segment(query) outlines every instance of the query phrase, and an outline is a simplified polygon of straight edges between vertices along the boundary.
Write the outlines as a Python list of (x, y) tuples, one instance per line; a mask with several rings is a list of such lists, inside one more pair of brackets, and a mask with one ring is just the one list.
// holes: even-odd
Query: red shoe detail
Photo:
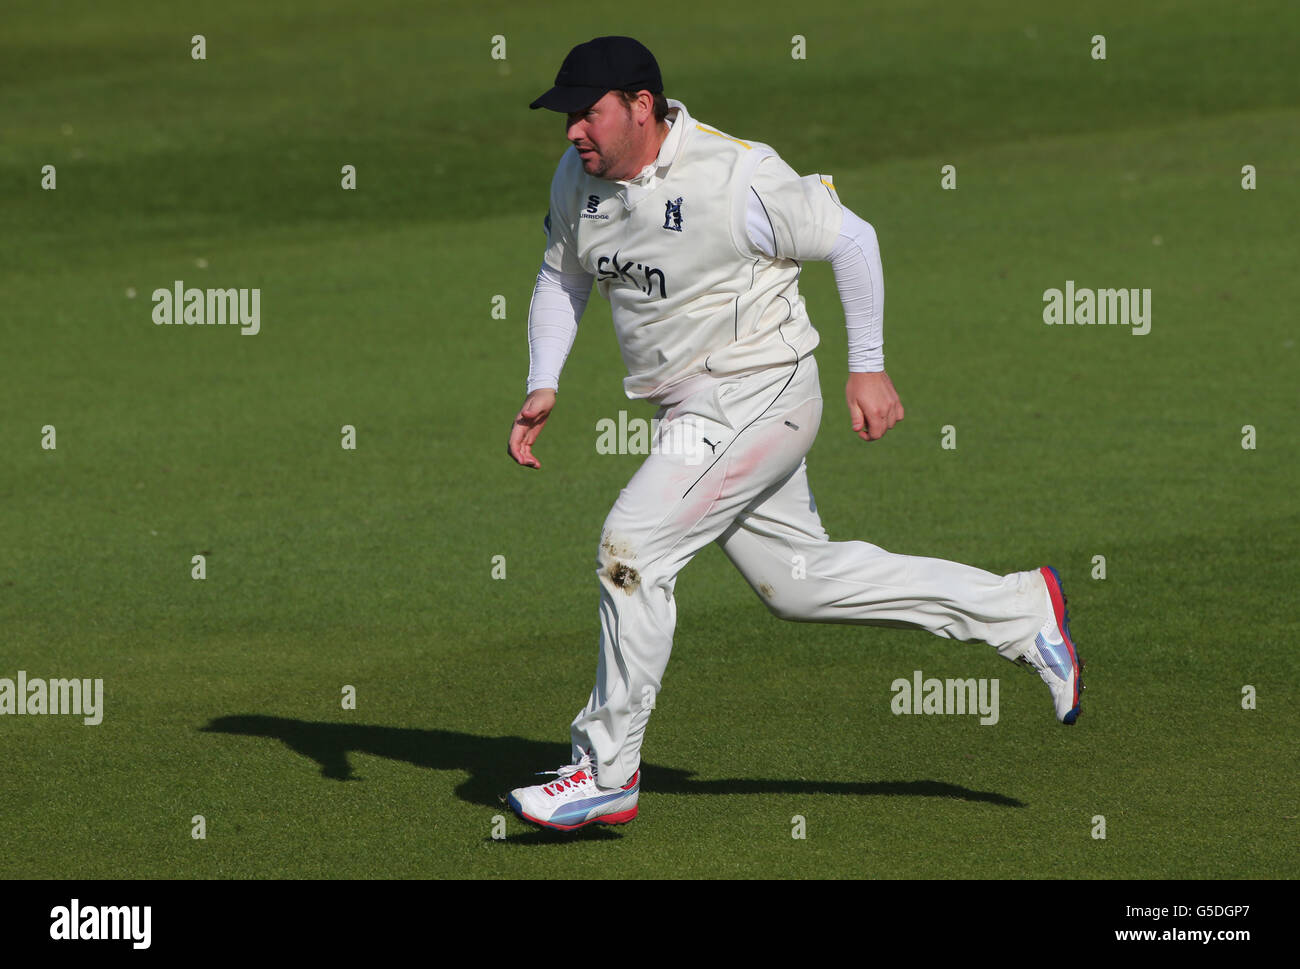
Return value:
[(1048, 567), (1042, 567), (1039, 571), (1046, 583), (1053, 608), (1056, 623), (1068, 643), (1068, 634), (1066, 633), (1065, 606), (1063, 594), (1060, 586)]
[(608, 815), (595, 819), (597, 823), (608, 824), (620, 824), (629, 822), (637, 817), (638, 807), (635, 806), (628, 810), (614, 814)]
[(595, 823), (606, 824), (621, 824), (630, 822), (636, 818), (639, 808), (635, 806), (629, 810), (591, 819), (574, 825), (565, 825), (541, 820), (526, 814), (519, 815), (524, 819), (539, 826), (555, 830), (572, 831)]
[(1066, 616), (1066, 600), (1060, 584), (1050, 567), (1041, 567), (1039, 571), (1045, 581), (1053, 609), (1055, 621), (1064, 641), (1068, 648), (1073, 662), (1075, 678), (1072, 700), (1073, 707), (1077, 708), (1080, 703), (1080, 689), (1082, 677), (1081, 664), (1077, 650), (1068, 632), (1068, 622)]

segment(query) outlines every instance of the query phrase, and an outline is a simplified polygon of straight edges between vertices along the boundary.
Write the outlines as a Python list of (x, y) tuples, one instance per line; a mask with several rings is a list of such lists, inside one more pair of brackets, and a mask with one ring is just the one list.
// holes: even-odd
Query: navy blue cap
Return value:
[(566, 114), (585, 110), (611, 90), (632, 91), (646, 90), (654, 94), (663, 93), (663, 83), (658, 64), (652, 53), (641, 43), (630, 37), (608, 36), (596, 38), (573, 48), (566, 57), (556, 77), (554, 86), (530, 104), (531, 109), (544, 108)]

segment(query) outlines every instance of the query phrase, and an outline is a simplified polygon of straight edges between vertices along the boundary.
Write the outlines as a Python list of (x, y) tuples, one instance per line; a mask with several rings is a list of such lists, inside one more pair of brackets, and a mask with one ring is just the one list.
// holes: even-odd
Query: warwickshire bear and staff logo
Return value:
[(681, 196), (676, 199), (666, 202), (665, 221), (662, 228), (675, 231), (682, 232), (683, 220), (681, 210), (683, 199)]

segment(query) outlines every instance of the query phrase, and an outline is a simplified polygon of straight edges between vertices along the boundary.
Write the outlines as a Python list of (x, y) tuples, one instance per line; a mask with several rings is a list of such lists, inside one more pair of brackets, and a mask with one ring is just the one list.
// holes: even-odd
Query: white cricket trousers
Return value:
[(710, 386), (660, 411), (656, 446), (622, 491), (604, 523), (598, 555), (600, 646), (595, 688), (571, 727), (575, 763), (586, 749), (593, 751), (599, 786), (611, 789), (628, 783), (639, 767), (642, 742), (671, 652), (676, 616), (674, 585), (679, 572), (707, 543), (716, 541), (765, 604), (778, 617), (794, 621), (848, 623), (924, 629), (944, 638), (989, 643), (1008, 659), (1016, 658), (1051, 614), (1050, 598), (1037, 570), (1001, 576), (945, 560), (894, 554), (862, 541), (831, 542), (823, 528), (808, 483), (804, 458), (815, 438), (823, 410), (817, 368), (811, 354), (789, 366), (712, 382)]

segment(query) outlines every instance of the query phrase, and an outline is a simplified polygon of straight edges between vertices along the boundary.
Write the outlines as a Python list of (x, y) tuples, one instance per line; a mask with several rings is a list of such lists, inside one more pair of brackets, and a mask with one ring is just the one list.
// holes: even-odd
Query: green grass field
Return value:
[[(406, 0), (184, 3), (9, 0), (0, 24), (0, 676), (103, 678), (103, 723), (67, 716), (0, 716), (0, 877), (11, 878), (715, 878), (1289, 878), (1297, 869), (1297, 508), (1296, 217), (1300, 210), (1300, 85), (1292, 50), (1300, 13), (1292, 2), (1090, 2), (1088, 11), (1024, 2), (748, 3), (732, 11), (671, 0), (617, 24), (578, 4), (422, 4)], [(722, 131), (771, 143), (798, 171), (832, 173), (842, 201), (878, 229), (886, 276), (886, 358), (908, 416), (881, 444), (864, 445), (847, 428), (843, 321), (829, 265), (808, 265), (801, 285), (818, 330), (826, 416), (808, 468), (830, 534), (1005, 572), (1053, 563), (1063, 574), (1089, 686), (1077, 726), (1056, 725), (1044, 686), (987, 650), (904, 630), (785, 624), (770, 616), (716, 548), (705, 551), (680, 577), (676, 645), (646, 744), (641, 817), (632, 825), (560, 838), (517, 822), (496, 795), (568, 759), (568, 724), (591, 690), (597, 647), (595, 553), (603, 516), (640, 459), (595, 453), (596, 420), (653, 409), (627, 401), (607, 304), (593, 295), (531, 473), (503, 453), (528, 367), (525, 326), (552, 170), (565, 145), (558, 116), (526, 110), (574, 43), (617, 31), (637, 35), (659, 56), (670, 94)], [(1152, 328), (1044, 326), (1042, 292), (1066, 283), (1152, 290)], [(186, 286), (261, 288), (261, 330), (153, 325), (151, 292)], [(924, 675), (1000, 679), (1001, 718), (892, 715), (890, 682)], [(940, 189), (940, 166), (956, 166), (957, 190)], [(345, 164), (356, 166), (356, 191), (339, 187)], [(940, 448), (942, 426), (956, 427), (957, 449)], [(1106, 35), (1106, 60), (1091, 57), (1093, 34)]]

